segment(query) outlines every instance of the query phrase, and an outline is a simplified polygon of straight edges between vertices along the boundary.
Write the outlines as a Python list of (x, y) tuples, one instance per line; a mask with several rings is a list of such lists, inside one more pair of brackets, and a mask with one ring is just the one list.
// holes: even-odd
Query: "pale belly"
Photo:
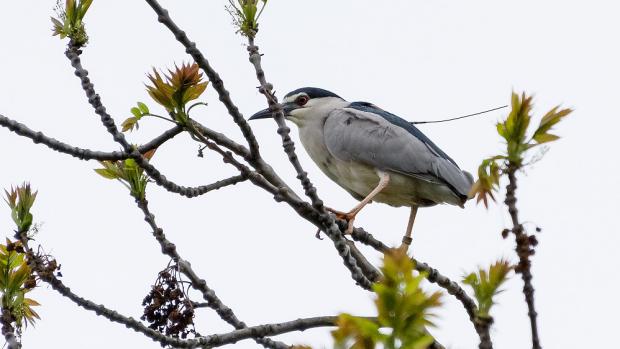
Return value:
[[(386, 171), (390, 178), (389, 184), (372, 200), (394, 206), (431, 206), (445, 203), (462, 206), (461, 200), (449, 187), (442, 183), (413, 177), (390, 171)], [(322, 171), (329, 177), (359, 200), (367, 196), (379, 183), (379, 174), (374, 168), (357, 162), (345, 162), (330, 156), (329, 159), (325, 158), (319, 165)]]
[[(300, 137), (303, 145), (312, 159), (327, 176), (347, 191), (358, 200), (365, 198), (379, 183), (379, 175), (376, 169), (361, 163), (346, 161), (333, 157), (322, 142), (323, 136), (320, 127), (301, 127), (300, 132)], [(436, 180), (419, 178), (390, 171), (386, 171), (390, 177), (389, 185), (373, 198), (373, 201), (385, 203), (394, 206), (429, 206), (446, 203), (463, 207), (462, 200), (447, 186), (443, 182)]]

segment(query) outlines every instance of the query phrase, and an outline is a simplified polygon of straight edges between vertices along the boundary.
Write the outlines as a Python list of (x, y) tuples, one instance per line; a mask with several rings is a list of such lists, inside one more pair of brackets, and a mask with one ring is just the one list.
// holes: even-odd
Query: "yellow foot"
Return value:
[(355, 222), (356, 213), (350, 212), (347, 213), (330, 208), (329, 207), (325, 207), (326, 210), (332, 213), (336, 216), (336, 218), (347, 221), (348, 224), (344, 234), (352, 234), (354, 226), (353, 225), (354, 220)]

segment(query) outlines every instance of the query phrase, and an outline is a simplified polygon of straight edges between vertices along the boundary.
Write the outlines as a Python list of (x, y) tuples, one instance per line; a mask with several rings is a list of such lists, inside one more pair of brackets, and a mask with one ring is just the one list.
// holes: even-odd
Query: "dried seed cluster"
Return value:
[(190, 334), (196, 336), (193, 320), (194, 316), (194, 309), (182, 286), (182, 282), (178, 279), (176, 271), (172, 266), (159, 273), (159, 276), (148, 295), (143, 299), (144, 313), (141, 319), (150, 323), (149, 328), (156, 330), (169, 336), (178, 337), (185, 339)]

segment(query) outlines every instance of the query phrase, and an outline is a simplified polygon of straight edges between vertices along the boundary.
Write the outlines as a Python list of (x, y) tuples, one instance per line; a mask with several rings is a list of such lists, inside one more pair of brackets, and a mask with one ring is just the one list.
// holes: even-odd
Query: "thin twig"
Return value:
[[(461, 302), (467, 313), (480, 339), (479, 349), (492, 349), (492, 342), (490, 336), (490, 329), (491, 321), (478, 317), (477, 312), (478, 308), (474, 300), (468, 296), (464, 289), (457, 283), (451, 280), (447, 277), (441, 274), (438, 270), (431, 267), (427, 264), (416, 259), (412, 258), (416, 270), (427, 274), (428, 281), (436, 284), (444, 289), (451, 295)], [(389, 247), (362, 228), (355, 228), (351, 236), (355, 240), (372, 247), (379, 252), (384, 253), (389, 249)], [(338, 223), (347, 224), (344, 221)]]
[[(185, 47), (186, 51), (206, 74), (216, 92), (218, 93), (219, 99), (224, 105), (236, 124), (237, 124), (249, 145), (249, 152), (243, 156), (253, 167), (273, 185), (279, 189), (284, 199), (290, 198), (294, 201), (298, 198), (285, 182), (280, 179), (270, 166), (263, 161), (260, 156), (258, 143), (253, 133), (251, 128), (237, 107), (232, 101), (229, 93), (226, 89), (222, 80), (219, 75), (213, 68), (205, 57), (196, 46), (196, 44), (189, 39), (184, 31), (179, 28), (169, 15), (167, 10), (163, 8), (156, 0), (146, 0), (158, 17), (158, 21), (167, 27), (179, 42)], [(235, 152), (244, 152), (243, 147), (235, 143), (233, 147), (226, 147)], [(204, 134), (209, 138), (213, 139), (210, 135)], [(229, 141), (229, 145), (233, 145)]]
[[(145, 219), (155, 229), (154, 233), (166, 254), (182, 266), (181, 270), (192, 281), (192, 285), (203, 284), (202, 290), (208, 303), (193, 303), (197, 306), (206, 306), (217, 309), (219, 315), (236, 323), (237, 330), (221, 334), (217, 334), (185, 340), (168, 336), (145, 326), (139, 321), (121, 314), (101, 304), (97, 304), (76, 294), (51, 272), (43, 269), (44, 263), (40, 256), (36, 255), (29, 246), (29, 240), (26, 232), (16, 232), (15, 236), (21, 241), (28, 256), (28, 264), (37, 274), (41, 280), (49, 284), (53, 289), (69, 299), (79, 306), (100, 315), (113, 322), (119, 323), (162, 344), (178, 348), (210, 348), (235, 343), (239, 341), (251, 338), (270, 348), (286, 349), (291, 347), (264, 337), (313, 328), (335, 326), (338, 316), (326, 316), (298, 319), (286, 322), (248, 327), (237, 319), (230, 309), (223, 305), (212, 290), (207, 287), (205, 282), (196, 276), (188, 262), (181, 259), (176, 250), (174, 244), (167, 240), (162, 230), (155, 225), (154, 216), (149, 212), (145, 199), (141, 205), (138, 199), (138, 205), (144, 209)], [(4, 333), (10, 349), (18, 349), (22, 347), (11, 333)], [(3, 312), (3, 320), (7, 313), (10, 318), (10, 313)], [(372, 320), (377, 318), (366, 318)]]
[[(238, 319), (232, 310), (224, 304), (215, 293), (207, 284), (205, 280), (200, 278), (194, 271), (189, 262), (183, 259), (177, 251), (175, 245), (167, 239), (162, 229), (156, 224), (154, 215), (150, 211), (148, 207), (148, 201), (145, 199), (136, 199), (136, 203), (143, 213), (145, 220), (153, 230), (153, 235), (159, 243), (161, 247), (162, 253), (170, 257), (179, 266), (180, 270), (192, 283), (192, 287), (200, 292), (210, 308), (211, 308), (225, 321), (233, 326), (237, 330), (247, 328), (246, 324)], [(272, 340), (268, 338), (256, 337), (255, 341), (263, 346), (274, 349), (278, 349), (289, 348), (286, 344)]]
[[(119, 151), (109, 152), (96, 151), (75, 147), (46, 136), (43, 133), (34, 131), (20, 123), (0, 115), (0, 126), (3, 126), (21, 136), (32, 139), (34, 143), (40, 143), (45, 145), (52, 149), (72, 156), (84, 160), (115, 161), (130, 158), (131, 154)], [(220, 189), (226, 186), (233, 185), (246, 180), (248, 175), (240, 174), (208, 185), (204, 185), (196, 187), (179, 187), (178, 193), (182, 195), (190, 198), (202, 195), (214, 190)], [(166, 141), (172, 138), (184, 129), (178, 126), (168, 130), (159, 136), (147, 143), (137, 148), (137, 151), (143, 154), (158, 147)]]
[(7, 344), (8, 344), (7, 349), (19, 349), (22, 347), (15, 334), (15, 329), (12, 324), (15, 321), (12, 315), (10, 310), (6, 307), (2, 307), (0, 318), (0, 322), (2, 326), (1, 330)]
[(274, 195), (274, 199), (278, 202), (284, 201), (298, 213), (303, 218), (310, 221), (314, 219), (318, 222), (318, 211), (298, 197), (282, 179), (278, 175), (269, 164), (264, 161), (261, 156), (252, 156), (249, 149), (237, 143), (223, 134), (208, 128), (194, 120), (189, 120), (196, 131), (209, 140), (220, 146), (228, 149), (242, 158), (246, 161), (263, 177), (265, 181), (257, 180), (255, 184)]
[[(267, 181), (281, 186), (279, 187), (271, 186), (257, 178), (258, 185), (275, 195), (277, 201), (285, 201), (303, 217), (307, 219), (317, 212), (298, 198), (284, 183), (277, 175), (273, 169), (260, 158), (252, 159), (247, 148), (233, 141), (224, 135), (208, 128), (192, 120), (198, 131), (216, 143), (229, 149), (246, 159), (250, 159), (252, 164), (262, 169), (262, 173)], [(121, 151), (109, 152), (94, 151), (69, 145), (46, 136), (42, 133), (35, 131), (20, 123), (0, 115), (0, 125), (5, 127), (19, 135), (32, 139), (36, 143), (41, 143), (54, 150), (85, 160), (114, 161), (128, 158), (132, 155)], [(168, 185), (173, 191), (188, 197), (195, 197), (243, 180), (244, 176), (240, 175), (208, 185), (196, 187), (185, 187)], [(138, 151), (142, 153), (156, 148), (182, 131), (182, 127), (178, 126), (165, 132), (151, 141), (139, 147)], [(148, 172), (152, 175), (159, 172), (151, 166), (147, 166)], [(158, 178), (162, 178), (162, 174)]]
[(167, 27), (181, 44), (185, 47), (186, 51), (206, 74), (211, 84), (218, 94), (220, 100), (224, 105), (236, 124), (237, 124), (249, 145), (252, 156), (259, 156), (259, 145), (249, 125), (237, 107), (232, 101), (229, 93), (226, 89), (222, 80), (217, 72), (213, 69), (208, 61), (201, 52), (197, 49), (196, 44), (189, 39), (184, 31), (179, 28), (172, 20), (168, 13), (168, 11), (161, 7), (156, 0), (145, 0), (153, 9), (158, 16), (158, 21)]
[[(178, 27), (171, 18), (166, 10), (155, 0), (146, 0), (158, 16), (158, 21), (168, 28), (200, 67), (206, 74), (219, 96), (220, 101), (224, 104), (229, 113), (240, 128), (250, 147), (250, 158), (260, 159), (257, 142), (249, 125), (232, 101), (228, 92), (224, 87), (222, 80), (203, 55), (197, 48), (195, 43), (189, 40), (185, 32)], [(285, 200), (299, 213), (303, 213), (305, 218), (310, 220), (310, 216), (314, 216), (314, 223), (323, 228), (334, 243), (345, 264), (350, 271), (353, 278), (363, 288), (370, 290), (371, 283), (357, 264), (355, 259), (351, 254), (349, 247), (341, 233), (333, 222), (333, 217), (324, 212), (319, 215), (315, 210), (308, 210), (306, 206), (299, 202), (290, 188), (283, 182), (276, 186), (279, 193), (275, 195), (276, 201)], [(263, 167), (264, 161), (254, 161), (252, 164), (263, 177), (274, 172), (269, 169)], [(313, 200), (314, 207), (322, 207), (322, 202)], [(267, 181), (271, 181), (276, 178), (271, 178)], [(304, 183), (303, 177), (299, 179)]]
[(367, 259), (355, 245), (356, 244), (352, 241), (347, 240), (351, 254), (355, 259), (363, 272), (370, 281), (374, 283), (379, 281), (382, 275), (380, 271), (370, 263)]
[(534, 298), (534, 288), (532, 282), (533, 276), (531, 272), (531, 262), (529, 257), (535, 253), (531, 246), (531, 241), (519, 220), (518, 215), (516, 192), (517, 184), (516, 172), (520, 167), (516, 164), (510, 162), (507, 167), (507, 173), (509, 182), (506, 188), (506, 196), (505, 200), (513, 225), (512, 231), (515, 236), (516, 246), (515, 250), (519, 258), (518, 266), (514, 270), (521, 274), (524, 284), (523, 291), (528, 308), (528, 315), (530, 320), (532, 339), (532, 349), (541, 349), (537, 323), (537, 313), (535, 309)]
[[(177, 348), (212, 348), (234, 343), (246, 339), (277, 335), (290, 332), (307, 330), (311, 328), (335, 326), (336, 316), (327, 316), (299, 319), (281, 323), (267, 324), (250, 327), (246, 327), (222, 334), (216, 334), (184, 340), (168, 336), (147, 327), (134, 318), (125, 316), (100, 304), (97, 304), (74, 293), (57, 278), (49, 274), (39, 274), (42, 280), (49, 284), (53, 289), (69, 299), (79, 306), (100, 315), (113, 322), (122, 324), (126, 327), (143, 334), (147, 337), (164, 345), (168, 345)], [(285, 345), (273, 347), (285, 349), (290, 347)], [(8, 347), (12, 349), (18, 349), (19, 347)]]
[[(46, 136), (41, 132), (35, 131), (23, 124), (8, 118), (0, 114), (0, 125), (19, 135), (30, 139), (35, 143), (40, 143), (45, 145), (53, 150), (73, 156), (81, 160), (113, 161), (126, 159), (130, 156), (126, 153), (121, 151), (105, 152), (76, 147), (62, 142), (50, 137)], [(144, 153), (157, 148), (180, 133), (183, 129), (179, 126), (175, 126), (156, 137), (152, 140), (138, 147), (139, 153)]]
[(323, 202), (318, 196), (317, 191), (309, 178), (307, 173), (302, 166), (295, 151), (295, 145), (293, 141), (290, 137), (290, 128), (286, 125), (284, 113), (282, 106), (278, 102), (277, 98), (272, 90), (273, 88), (271, 84), (267, 82), (264, 71), (261, 64), (261, 55), (258, 48), (254, 43), (254, 38), (248, 37), (248, 45), (249, 59), (255, 69), (257, 78), (260, 84), (259, 91), (264, 95), (267, 100), (269, 108), (272, 112), (278, 127), (277, 132), (282, 137), (282, 144), (284, 151), (295, 170), (304, 190), (305, 194), (311, 199), (313, 206), (319, 210), (323, 210)]
[(461, 302), (467, 313), (480, 339), (479, 349), (492, 349), (493, 347), (490, 335), (490, 327), (492, 323), (492, 318), (484, 318), (477, 316), (478, 307), (472, 298), (468, 296), (466, 292), (455, 282), (445, 276), (440, 274), (438, 270), (431, 267), (425, 263), (412, 258), (415, 264), (415, 269), (420, 272), (426, 273), (429, 281), (443, 288)]
[(77, 305), (87, 310), (92, 311), (96, 314), (105, 318), (110, 321), (117, 323), (122, 324), (126, 327), (144, 335), (149, 338), (162, 344), (182, 348), (190, 348), (198, 346), (196, 345), (188, 345), (191, 341), (180, 340), (176, 338), (167, 336), (155, 330), (149, 328), (134, 318), (125, 316), (115, 311), (108, 308), (102, 304), (97, 304), (76, 294), (68, 287), (63, 284), (62, 281), (49, 273), (38, 273), (40, 279), (49, 284), (52, 288), (63, 296), (69, 299)]
[[(254, 43), (253, 37), (248, 37), (248, 44), (249, 59), (255, 69), (257, 78), (260, 84), (259, 91), (266, 97), (269, 107), (272, 111), (278, 126), (277, 133), (281, 135), (283, 148), (295, 170), (304, 190), (305, 194), (311, 199), (312, 205), (319, 213), (319, 218), (322, 228), (333, 242), (339, 254), (343, 259), (345, 266), (350, 270), (352, 278), (363, 288), (367, 290), (371, 290), (372, 281), (370, 279), (377, 276), (369, 268), (361, 269), (356, 257), (362, 254), (353, 254), (349, 244), (343, 236), (342, 231), (335, 222), (334, 216), (327, 213), (323, 205), (323, 201), (319, 197), (316, 189), (310, 180), (307, 173), (303, 168), (297, 156), (294, 143), (290, 137), (290, 129), (285, 122), (283, 109), (272, 90), (272, 85), (267, 82), (264, 71), (261, 64), (261, 56), (258, 48)], [(366, 275), (365, 271), (372, 274), (370, 278)]]
[[(205, 186), (196, 188), (181, 186), (169, 180), (142, 155), (135, 147), (128, 143), (124, 136), (118, 129), (114, 122), (113, 118), (108, 114), (99, 96), (94, 89), (94, 86), (88, 77), (88, 71), (83, 68), (80, 59), (81, 50), (70, 41), (66, 54), (75, 71), (75, 75), (80, 78), (82, 87), (85, 92), (89, 102), (101, 119), (102, 123), (116, 142), (120, 144), (124, 151), (159, 185), (171, 192), (176, 193), (191, 198), (205, 193), (218, 187)], [(248, 172), (240, 174), (251, 179), (257, 175)]]
[[(112, 118), (107, 112), (88, 77), (88, 72), (82, 67), (80, 58), (81, 50), (70, 41), (66, 54), (75, 70), (75, 75), (79, 77), (89, 102), (100, 117), (103, 124), (116, 142), (120, 144), (123, 148), (149, 176), (159, 184), (170, 191), (181, 193), (188, 189), (169, 181), (153, 166), (149, 163), (147, 159), (127, 142), (123, 134), (119, 132)], [(144, 212), (146, 221), (153, 227), (153, 233), (161, 245), (163, 253), (174, 259), (180, 267), (182, 272), (190, 279), (194, 288), (198, 289), (206, 300), (210, 303), (222, 319), (232, 324), (235, 328), (240, 329), (246, 327), (244, 323), (238, 320), (230, 308), (226, 307), (206, 284), (205, 280), (198, 278), (191, 268), (189, 262), (182, 260), (176, 251), (175, 245), (168, 241), (160, 228), (156, 226), (153, 215), (148, 212), (147, 200), (136, 199), (138, 205)], [(255, 338), (257, 342), (269, 348), (278, 349), (287, 348), (285, 344), (266, 338)], [(242, 174), (253, 180), (260, 176), (253, 172), (239, 170)], [(223, 156), (232, 158), (231, 154), (221, 152)]]

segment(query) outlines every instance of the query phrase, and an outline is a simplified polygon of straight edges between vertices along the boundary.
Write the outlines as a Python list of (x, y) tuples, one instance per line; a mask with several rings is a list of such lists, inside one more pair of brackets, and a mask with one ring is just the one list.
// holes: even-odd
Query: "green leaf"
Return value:
[(19, 232), (20, 231), (28, 231), (33, 221), (33, 216), (30, 212), (26, 212), (18, 225)]
[(75, 0), (66, 0), (66, 5), (65, 9), (67, 18), (70, 22), (74, 22), (76, 9), (76, 5)]
[(119, 177), (107, 169), (95, 169), (94, 171), (103, 177), (109, 179), (116, 179)]
[(541, 144), (549, 142), (554, 141), (560, 138), (559, 136), (547, 133), (540, 133), (542, 134), (537, 134), (533, 136), (533, 139), (539, 144)]
[(80, 1), (80, 11), (79, 15), (80, 19), (84, 19), (83, 18), (91, 5), (93, 0), (83, 0), (85, 1)]
[[(430, 311), (441, 304), (441, 292), (427, 293), (421, 288), (421, 284), (427, 275), (422, 274), (414, 275), (414, 266), (410, 258), (402, 250), (392, 250), (385, 253), (382, 269), (383, 279), (372, 286), (376, 296), (375, 304), (378, 312), (377, 322), (344, 314), (339, 317), (338, 324), (338, 329), (332, 332), (337, 348), (374, 348), (378, 346), (384, 348), (425, 349), (434, 339), (427, 333), (426, 328), (433, 325), (431, 319), (434, 315)], [(387, 331), (379, 331), (380, 327), (387, 328)]]
[(199, 97), (205, 90), (207, 86), (207, 82), (203, 82), (205, 83), (198, 84), (189, 88), (185, 91), (182, 99), (182, 103), (185, 104), (190, 101), (199, 98)]
[[(148, 177), (134, 159), (130, 158), (125, 160), (113, 161), (99, 161), (103, 168), (93, 170), (104, 178), (113, 179), (118, 179), (124, 186), (128, 188), (133, 196), (139, 198), (144, 198), (146, 187), (149, 181)], [(150, 160), (157, 149), (153, 149), (142, 154)], [(137, 148), (135, 144), (133, 148)]]
[(134, 117), (131, 117), (127, 119), (121, 124), (122, 128), (122, 132), (132, 131), (134, 128), (137, 129), (139, 128), (138, 118)]
[(505, 138), (507, 138), (506, 127), (504, 123), (498, 123), (496, 126), (498, 134), (502, 137)]
[(11, 208), (11, 216), (17, 227), (18, 232), (24, 232), (28, 231), (33, 221), (33, 217), (30, 211), (36, 199), (37, 193), (31, 190), (30, 184), (24, 183), (16, 188), (11, 187), (11, 192), (4, 190), (7, 197), (5, 200)]
[(142, 114), (139, 108), (138, 107), (135, 107), (131, 108), (131, 113), (139, 120), (142, 116)]
[(462, 280), (463, 283), (470, 286), (474, 291), (474, 295), (478, 304), (478, 316), (486, 318), (490, 317), (490, 310), (495, 303), (493, 298), (502, 291), (500, 288), (503, 283), (507, 281), (509, 272), (513, 270), (513, 266), (506, 260), (501, 259), (493, 264), (487, 269), (480, 268), (476, 271), (464, 276)]
[(165, 107), (167, 111), (174, 114), (174, 119), (183, 124), (186, 120), (186, 105), (188, 101), (198, 98), (203, 93), (207, 86), (207, 82), (202, 81), (203, 75), (200, 71), (199, 67), (196, 63), (176, 65), (174, 70), (168, 70), (169, 74), (161, 74), (154, 68), (152, 74), (147, 75), (152, 85), (146, 85), (147, 91), (156, 102)]
[(506, 157), (502, 155), (498, 155), (493, 157), (483, 160), (478, 169), (478, 180), (473, 185), (468, 195), (470, 198), (477, 197), (476, 202), (480, 204), (481, 200), (487, 209), (488, 207), (489, 199), (495, 201), (493, 193), (498, 191), (499, 187), (500, 171), (500, 166), (498, 163), (499, 160), (506, 160)]
[(546, 113), (541, 120), (539, 125), (532, 137), (533, 140), (539, 144), (541, 144), (553, 141), (559, 139), (559, 137), (548, 133), (550, 129), (573, 111), (570, 109), (563, 109), (558, 112), (559, 106), (556, 106)]
[(346, 348), (350, 346), (352, 348), (375, 348), (376, 344), (384, 339), (384, 335), (380, 333), (379, 326), (375, 323), (369, 320), (352, 316), (348, 314), (341, 314), (338, 319), (337, 324), (338, 328), (332, 332), (336, 348)]
[(138, 102), (138, 107), (140, 110), (142, 114), (148, 114), (150, 113), (148, 108), (147, 105), (141, 102)]
[(24, 301), (25, 304), (32, 306), (40, 306), (41, 304), (34, 300), (29, 298), (25, 298)]
[(60, 35), (63, 33), (63, 27), (64, 27), (63, 23), (58, 20), (58, 19), (51, 17), (51, 20), (53, 24), (53, 36)]
[(122, 162), (114, 161), (116, 162), (110, 161), (102, 161), (99, 163), (112, 174), (116, 176), (116, 178), (122, 179), (126, 176), (125, 175), (120, 165), (121, 163)]
[(31, 273), (30, 269), (26, 263), (22, 262), (18, 269), (12, 272), (10, 277), (6, 289), (8, 291), (15, 292), (19, 291), (23, 284), (30, 275)]

